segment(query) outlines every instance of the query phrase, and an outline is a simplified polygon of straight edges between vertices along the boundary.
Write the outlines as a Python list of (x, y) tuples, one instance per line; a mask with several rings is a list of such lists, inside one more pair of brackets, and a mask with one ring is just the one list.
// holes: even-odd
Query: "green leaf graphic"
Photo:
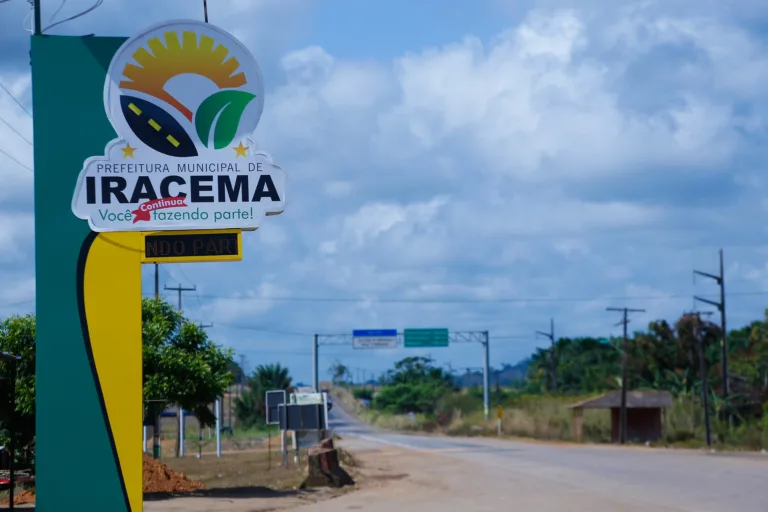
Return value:
[(215, 93), (204, 100), (198, 109), (195, 116), (195, 125), (198, 136), (204, 145), (208, 148), (211, 129), (215, 120), (217, 121), (213, 133), (213, 144), (215, 149), (222, 149), (232, 142), (236, 134), (243, 113), (247, 105), (257, 96), (248, 92), (236, 90), (223, 90)]

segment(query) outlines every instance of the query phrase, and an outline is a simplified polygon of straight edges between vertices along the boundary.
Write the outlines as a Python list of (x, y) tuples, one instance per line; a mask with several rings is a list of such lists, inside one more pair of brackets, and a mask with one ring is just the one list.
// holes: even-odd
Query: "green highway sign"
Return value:
[(449, 347), (449, 329), (404, 329), (404, 348), (410, 348), (433, 347)]

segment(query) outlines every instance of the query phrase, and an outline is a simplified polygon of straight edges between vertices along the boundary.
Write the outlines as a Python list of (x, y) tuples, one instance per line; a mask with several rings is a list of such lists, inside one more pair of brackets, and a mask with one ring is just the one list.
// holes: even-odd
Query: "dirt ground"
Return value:
[[(376, 489), (407, 476), (398, 469), (401, 465), (398, 461), (404, 457), (404, 450), (381, 449), (377, 447), (353, 450), (354, 460), (343, 460), (344, 467), (356, 481), (354, 488), (332, 489), (327, 488), (306, 490), (297, 489), (304, 477), (304, 470), (297, 470), (291, 457), (288, 470), (277, 465), (282, 461), (272, 458), (272, 470), (266, 471), (265, 453), (253, 452), (230, 454), (209, 464), (200, 465), (197, 459), (188, 458), (171, 462), (170, 466), (176, 471), (182, 472), (188, 477), (203, 482), (210, 490), (187, 496), (171, 497), (166, 495), (146, 496), (144, 510), (155, 512), (259, 512), (293, 510), (339, 497), (363, 489)], [(305, 467), (305, 462), (301, 460), (301, 468)]]

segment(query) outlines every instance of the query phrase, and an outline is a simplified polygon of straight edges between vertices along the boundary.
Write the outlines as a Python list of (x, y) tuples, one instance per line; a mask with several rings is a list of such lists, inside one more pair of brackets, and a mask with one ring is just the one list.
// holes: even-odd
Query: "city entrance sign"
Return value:
[[(260, 71), (250, 52), (230, 34), (208, 23), (174, 20), (148, 29), (131, 38), (43, 36), (38, 28), (31, 43), (33, 92), (35, 169), (36, 335), (36, 511), (135, 512), (142, 510), (142, 454), (138, 449), (142, 419), (142, 263), (209, 261), (235, 261), (242, 258), (241, 231), (257, 229), (263, 217), (284, 211), (287, 176), (252, 139), (263, 109), (264, 93)], [(94, 491), (85, 496), (72, 492), (70, 483), (60, 478), (61, 474), (90, 474)], [(66, 439), (84, 439), (86, 457), (72, 457)], [(79, 418), (76, 422), (60, 422), (65, 415)]]
[(285, 200), (285, 175), (266, 152), (259, 149), (253, 138), (264, 104), (264, 88), (259, 67), (248, 49), (228, 33), (209, 24), (193, 21), (176, 21), (153, 26), (125, 42), (116, 52), (108, 67), (103, 96), (105, 112), (118, 137), (107, 144), (103, 155), (87, 159), (78, 178), (72, 208), (76, 216), (89, 222), (91, 229), (98, 232), (238, 228), (257, 228), (264, 216), (282, 213)]

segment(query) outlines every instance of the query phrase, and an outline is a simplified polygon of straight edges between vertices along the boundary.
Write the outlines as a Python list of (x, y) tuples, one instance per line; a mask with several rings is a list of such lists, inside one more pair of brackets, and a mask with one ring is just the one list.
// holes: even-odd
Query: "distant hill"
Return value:
[[(498, 382), (498, 386), (510, 386), (524, 380), (531, 360), (527, 358), (514, 365), (504, 364), (499, 368), (490, 368), (490, 380), (491, 386), (495, 386)], [(480, 371), (468, 371), (464, 373), (456, 376), (456, 380), (457, 386), (463, 388), (479, 386), (483, 386), (483, 373)]]

